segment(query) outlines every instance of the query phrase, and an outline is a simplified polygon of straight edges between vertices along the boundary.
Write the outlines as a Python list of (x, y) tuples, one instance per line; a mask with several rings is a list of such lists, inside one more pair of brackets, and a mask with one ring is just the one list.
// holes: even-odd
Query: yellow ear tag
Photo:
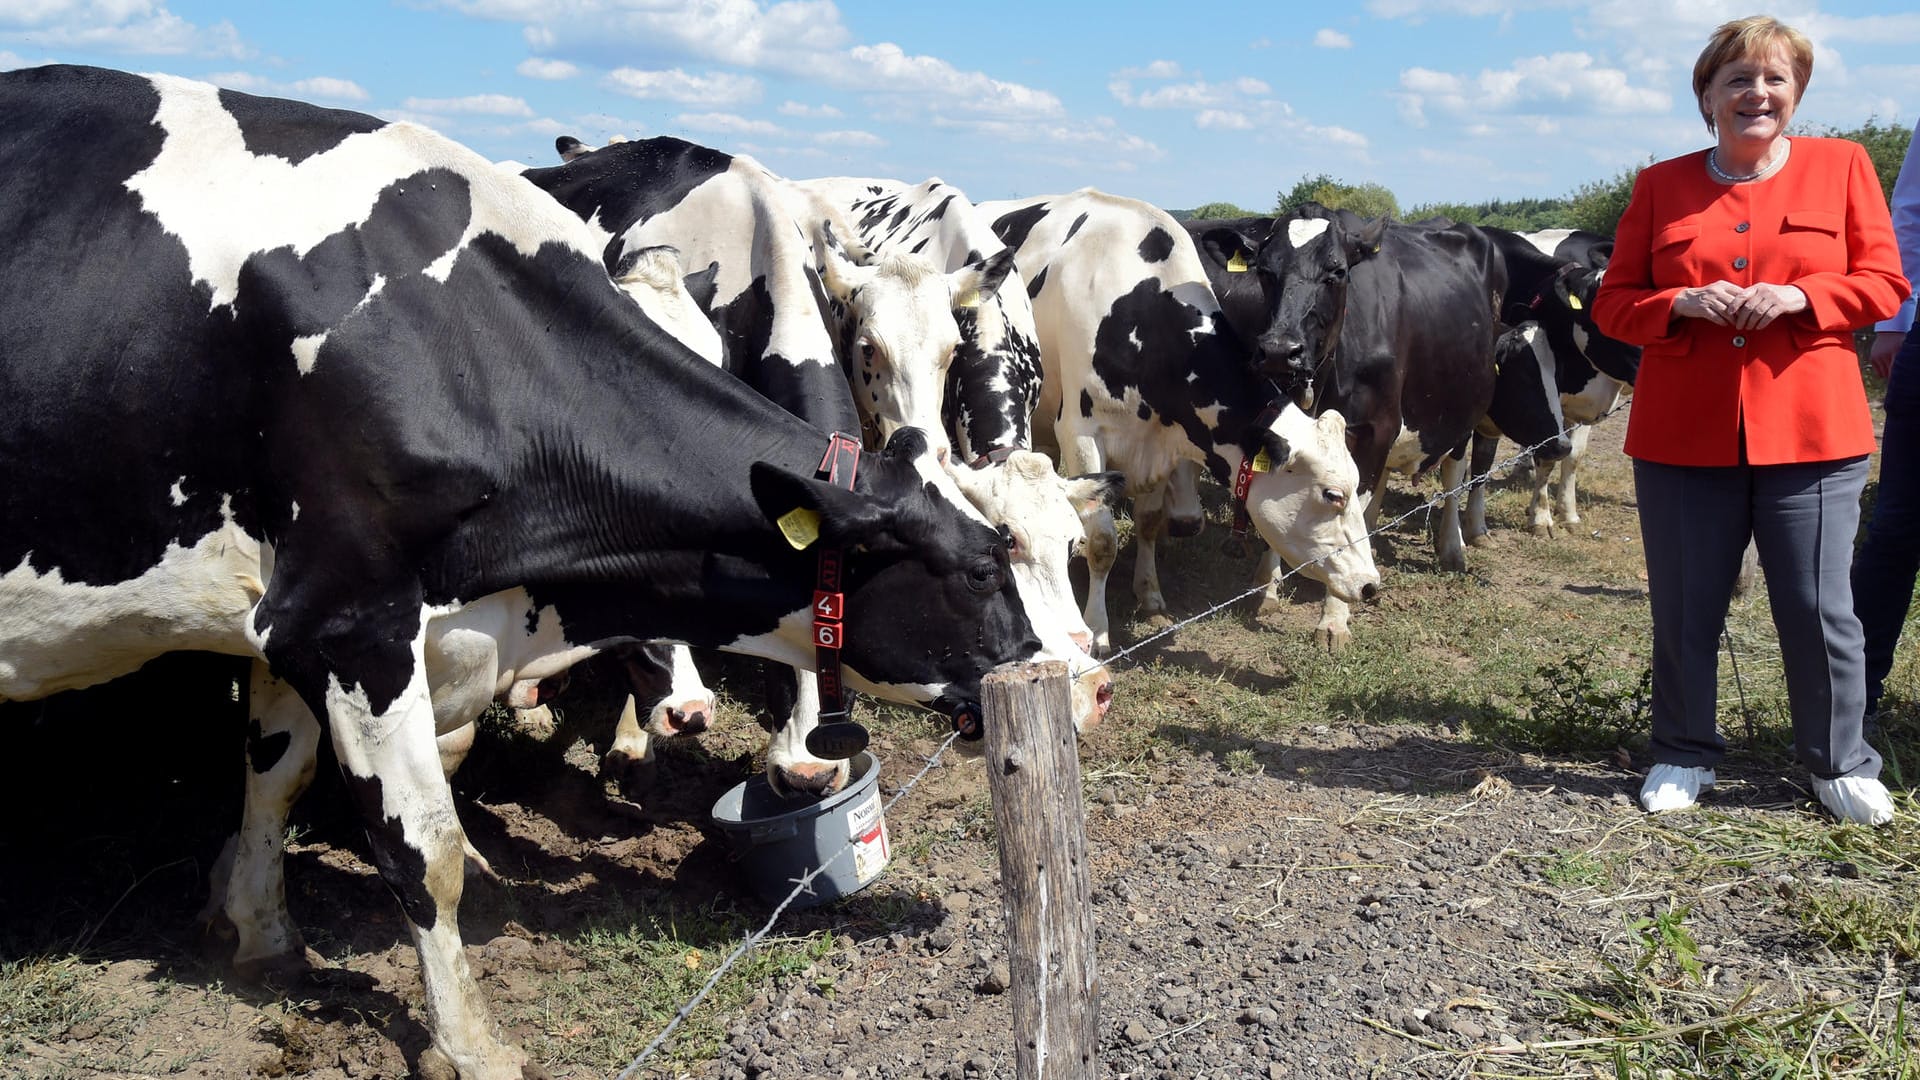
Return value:
[(1267, 449), (1263, 446), (1254, 456), (1251, 466), (1255, 472), (1263, 473), (1271, 471), (1272, 462)]
[(1226, 264), (1227, 271), (1233, 273), (1244, 273), (1250, 269), (1250, 264), (1247, 260), (1244, 253), (1236, 249)]
[(953, 308), (975, 308), (979, 306), (981, 298), (979, 290), (974, 289), (955, 297), (952, 303)]
[(1583, 305), (1578, 297), (1569, 293), (1568, 301), (1570, 307), (1574, 310), (1582, 310)]
[(796, 550), (804, 550), (819, 539), (820, 516), (816, 511), (803, 507), (798, 507), (777, 519), (777, 526), (790, 545)]

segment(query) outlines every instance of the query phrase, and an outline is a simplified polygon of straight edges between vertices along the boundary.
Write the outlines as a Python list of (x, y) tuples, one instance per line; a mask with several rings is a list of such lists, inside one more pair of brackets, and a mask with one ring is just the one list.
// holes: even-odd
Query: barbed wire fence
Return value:
[[(1070, 678), (1076, 678), (1103, 667), (1117, 675), (1116, 664), (1161, 640), (1268, 589), (1276, 587), (1313, 566), (1362, 543), (1371, 544), (1376, 537), (1419, 515), (1429, 518), (1450, 499), (1462, 498), (1493, 481), (1495, 472), (1516, 465), (1572, 432), (1577, 425), (1570, 425), (1554, 435), (1493, 463), (1486, 471), (1428, 497), (1419, 504), (1369, 530), (1363, 536), (1316, 559), (1285, 571), (1159, 630), (1098, 662), (1070, 671)], [(682, 1005), (664, 1027), (617, 1076), (616, 1080), (628, 1080), (665, 1045), (675, 1030), (688, 1019), (734, 965), (768, 936), (792, 903), (811, 890), (814, 879), (854, 846), (851, 841), (794, 882), (794, 887), (773, 910), (760, 928), (741, 941), (721, 962), (691, 999)], [(881, 818), (934, 768), (959, 736), (950, 733), (935, 749), (925, 764), (882, 806)], [(1741, 693), (1743, 715), (1746, 711), (1745, 691), (1731, 634), (1723, 630), (1723, 640), (1734, 661), (1735, 684)], [(1595, 417), (1591, 426), (1630, 406), (1630, 397)], [(1535, 461), (1535, 468), (1551, 467)]]

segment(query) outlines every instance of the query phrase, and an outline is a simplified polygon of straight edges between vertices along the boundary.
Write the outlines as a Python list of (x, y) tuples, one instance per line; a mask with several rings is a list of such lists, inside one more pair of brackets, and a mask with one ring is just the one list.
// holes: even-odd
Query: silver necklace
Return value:
[(1742, 174), (1732, 174), (1724, 170), (1717, 162), (1717, 147), (1710, 149), (1707, 161), (1708, 168), (1714, 177), (1727, 184), (1735, 184), (1757, 180), (1777, 169), (1786, 159), (1787, 153), (1784, 149), (1773, 161), (1750, 173)]

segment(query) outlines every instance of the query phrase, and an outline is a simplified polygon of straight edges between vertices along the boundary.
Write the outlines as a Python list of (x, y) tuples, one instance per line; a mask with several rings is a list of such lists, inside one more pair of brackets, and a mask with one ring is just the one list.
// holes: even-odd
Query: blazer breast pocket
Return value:
[(1808, 274), (1825, 271), (1844, 272), (1848, 266), (1842, 215), (1833, 211), (1806, 209), (1787, 212), (1783, 219), (1778, 240), (1780, 255), (1786, 275), (1782, 284)]
[(1702, 231), (1699, 221), (1689, 219), (1673, 223), (1657, 231), (1653, 237), (1650, 268), (1650, 276), (1655, 288), (1687, 287), (1698, 284), (1697, 275), (1700, 261), (1696, 243)]

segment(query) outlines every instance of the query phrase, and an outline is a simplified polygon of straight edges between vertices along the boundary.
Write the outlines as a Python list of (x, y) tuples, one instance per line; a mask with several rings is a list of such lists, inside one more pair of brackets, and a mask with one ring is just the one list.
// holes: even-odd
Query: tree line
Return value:
[[(1348, 183), (1324, 173), (1303, 177), (1289, 189), (1278, 191), (1275, 205), (1268, 213), (1278, 217), (1311, 202), (1369, 217), (1383, 216), (1412, 221), (1441, 216), (1458, 222), (1530, 232), (1553, 228), (1574, 228), (1611, 236), (1628, 203), (1641, 166), (1634, 166), (1609, 178), (1591, 181), (1558, 198), (1491, 199), (1475, 203), (1420, 203), (1404, 211), (1392, 191), (1377, 182)], [(1889, 198), (1912, 135), (1911, 128), (1870, 119), (1859, 128), (1812, 130), (1808, 135), (1851, 139), (1865, 147)], [(1258, 212), (1224, 202), (1213, 202), (1173, 215), (1179, 218), (1212, 219), (1259, 216)]]

